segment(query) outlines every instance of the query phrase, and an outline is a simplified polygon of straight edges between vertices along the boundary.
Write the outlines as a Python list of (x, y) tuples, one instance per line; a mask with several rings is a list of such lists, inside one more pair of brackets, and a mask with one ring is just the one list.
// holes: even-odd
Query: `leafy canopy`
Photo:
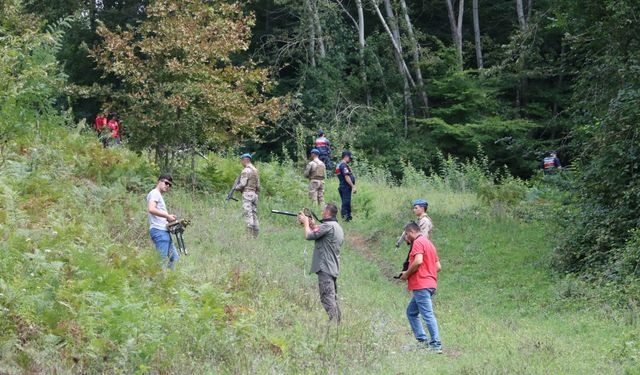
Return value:
[(148, 5), (146, 19), (137, 26), (111, 30), (103, 25), (98, 26), (98, 33), (105, 41), (91, 52), (102, 69), (122, 80), (121, 88), (109, 88), (114, 108), (122, 109), (132, 145), (137, 149), (154, 148), (159, 151), (184, 146), (196, 147), (200, 146), (221, 147), (228, 145), (240, 138), (252, 136), (255, 130), (268, 120), (276, 117), (279, 110), (279, 99), (265, 97), (272, 87), (267, 70), (257, 68), (250, 60), (243, 65), (235, 64), (234, 55), (248, 49), (254, 17), (244, 14), (240, 6), (219, 1), (204, 2), (196, 0), (175, 1), (159, 0)]

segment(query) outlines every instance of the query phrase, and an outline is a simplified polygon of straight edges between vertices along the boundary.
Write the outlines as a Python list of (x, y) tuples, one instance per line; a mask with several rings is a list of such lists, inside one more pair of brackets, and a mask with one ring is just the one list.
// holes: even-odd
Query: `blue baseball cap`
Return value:
[(240, 158), (240, 159), (249, 158), (247, 159), (252, 159), (252, 155), (248, 153), (245, 153), (241, 155)]
[(345, 158), (343, 157), (347, 156), (353, 159), (353, 155), (351, 151), (347, 150), (344, 150), (341, 155), (343, 155), (340, 157)]
[(416, 206), (417, 205), (425, 207), (425, 208), (428, 207), (428, 201), (422, 199), (418, 199), (413, 202), (412, 206)]
[(320, 155), (320, 151), (317, 149), (315, 148), (311, 150), (310, 153), (313, 154)]

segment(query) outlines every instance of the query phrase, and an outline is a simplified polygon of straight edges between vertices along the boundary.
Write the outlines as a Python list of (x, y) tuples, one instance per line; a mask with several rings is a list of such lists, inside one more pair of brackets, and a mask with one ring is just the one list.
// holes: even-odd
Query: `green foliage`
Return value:
[[(287, 160), (280, 162), (276, 160), (269, 162), (261, 162), (257, 160), (253, 162), (259, 172), (261, 183), (261, 195), (267, 197), (278, 197), (291, 201), (301, 201), (306, 198), (304, 193), (307, 188), (307, 183), (302, 176), (302, 170), (295, 165), (291, 160)], [(227, 194), (230, 189), (242, 170), (242, 165), (237, 157), (223, 157), (217, 154), (213, 154), (208, 155), (206, 163), (201, 164), (198, 170), (198, 179), (200, 187), (204, 190)]]
[(8, 166), (0, 177), (0, 207), (4, 213), (0, 216), (3, 260), (0, 266), (0, 308), (3, 336), (1, 367), (3, 372), (30, 372), (38, 368), (59, 369), (81, 366), (89, 373), (116, 372), (148, 368), (152, 361), (159, 368), (171, 368), (173, 361), (187, 351), (195, 355), (205, 352), (209, 346), (225, 340), (225, 306), (230, 300), (220, 290), (206, 283), (195, 284), (188, 276), (162, 271), (154, 252), (150, 251), (144, 222), (140, 220), (141, 193), (153, 186), (155, 171), (147, 160), (123, 149), (105, 149), (94, 139), (52, 124), (41, 126), (51, 138), (45, 143), (31, 143), (23, 155), (11, 154)]
[(437, 153), (438, 160), (436, 173), (431, 176), (434, 186), (436, 183), (445, 188), (460, 192), (475, 191), (482, 183), (493, 183), (493, 178), (492, 173), (489, 169), (489, 160), (483, 152), (482, 148), (477, 147), (477, 157), (473, 157), (467, 162), (463, 162), (451, 155), (444, 156), (441, 152)]
[(445, 74), (440, 78), (434, 79), (431, 83), (430, 88), (431, 100), (435, 107), (431, 112), (434, 117), (441, 118), (449, 123), (462, 124), (471, 122), (489, 116), (494, 116), (503, 110), (500, 102), (497, 98), (497, 90), (494, 83), (486, 77), (470, 71), (462, 72), (456, 71)]
[(477, 192), (478, 196), (482, 202), (486, 203), (492, 209), (493, 213), (499, 215), (508, 213), (518, 206), (525, 198), (528, 188), (522, 180), (517, 177), (508, 176), (501, 178), (497, 184), (487, 183), (486, 182), (478, 187)]
[(487, 157), (499, 166), (507, 165), (513, 174), (527, 176), (536, 168), (539, 161), (535, 151), (540, 146), (531, 140), (531, 136), (539, 127), (536, 123), (526, 120), (504, 120), (498, 117), (484, 118), (473, 123), (463, 124), (450, 124), (439, 118), (433, 118), (425, 120), (418, 120), (416, 134), (430, 134), (426, 141), (434, 148), (438, 148), (447, 154), (451, 154), (463, 158), (470, 158), (476, 155), (478, 144), (487, 153)]
[(0, 164), (4, 159), (4, 153), (9, 141), (27, 144), (32, 140), (32, 130), (46, 121), (62, 121), (53, 115), (58, 111), (53, 107), (65, 85), (65, 78), (60, 69), (55, 56), (60, 47), (60, 41), (67, 23), (63, 21), (44, 32), (40, 33), (35, 30), (28, 23), (31, 19), (19, 20), (11, 18), (12, 12), (0, 16), (0, 85)]
[(601, 122), (585, 128), (584, 132), (592, 133), (583, 143), (586, 151), (582, 157), (577, 172), (576, 187), (579, 191), (576, 214), (570, 221), (577, 223), (568, 234), (566, 242), (559, 250), (562, 260), (562, 268), (569, 271), (581, 271), (596, 270), (603, 273), (608, 280), (618, 280), (628, 273), (628, 269), (618, 267), (616, 261), (624, 250), (625, 243), (630, 240), (632, 231), (639, 227), (640, 208), (638, 204), (640, 193), (640, 181), (638, 177), (640, 156), (637, 139), (640, 134), (637, 126), (640, 116), (637, 103), (640, 98), (640, 90), (629, 87), (620, 91), (617, 98), (611, 102), (608, 113), (604, 116)]
[[(174, 273), (162, 270), (148, 240), (143, 194), (152, 187), (158, 168), (147, 155), (137, 156), (125, 149), (102, 149), (94, 138), (68, 127), (68, 115), (60, 116), (55, 108), (63, 80), (53, 59), (55, 32), (37, 33), (11, 9), (0, 16), (2, 28), (2, 94), (3, 126), (24, 132), (8, 134), (0, 183), (0, 373), (418, 373), (425, 369), (414, 353), (399, 348), (412, 341), (403, 311), (408, 298), (404, 286), (391, 280), (405, 254), (389, 251), (410, 214), (410, 201), (427, 197), (436, 227), (433, 238), (443, 262), (436, 307), (448, 353), (428, 365), (434, 373), (618, 373), (638, 371), (638, 255), (636, 159), (638, 96), (631, 73), (624, 72), (625, 89), (611, 102), (599, 126), (586, 126), (578, 135), (587, 152), (577, 172), (580, 200), (576, 206), (565, 206), (566, 194), (553, 198), (555, 186), (567, 181), (543, 180), (531, 188), (488, 163), (496, 152), (499, 162), (526, 149), (494, 142), (515, 134), (517, 143), (541, 129), (524, 120), (511, 120), (501, 115), (475, 118), (466, 107), (481, 109), (483, 87), (468, 77), (441, 78), (443, 98), (451, 86), (463, 91), (449, 96), (452, 112), (440, 107), (444, 116), (467, 118), (462, 126), (439, 118), (406, 125), (408, 139), (404, 139), (403, 107), (393, 61), (382, 34), (377, 37), (382, 74), (375, 76), (373, 109), (361, 105), (362, 84), (345, 73), (356, 66), (341, 27), (326, 28), (330, 56), (337, 50), (335, 64), (313, 73), (299, 117), (291, 117), (293, 147), (277, 147), (286, 156), (293, 148), (300, 156), (300, 137), (310, 137), (319, 120), (328, 125), (337, 148), (356, 146), (359, 192), (354, 197), (355, 220), (344, 225), (347, 234), (339, 282), (345, 320), (339, 330), (327, 329), (314, 278), (308, 275), (310, 243), (304, 242), (294, 219), (266, 216), (270, 207), (294, 210), (306, 204), (306, 182), (300, 178), (300, 166), (285, 156), (281, 162), (256, 160), (263, 182), (260, 210), (263, 229), (259, 240), (247, 241), (237, 205), (222, 209), (220, 196), (173, 190), (166, 201), (179, 215), (195, 218), (186, 235), (191, 255), (182, 259)], [(607, 239), (606, 226), (616, 247), (606, 249), (599, 280), (569, 276), (555, 283), (549, 272), (551, 251), (557, 240), (558, 229), (542, 215), (519, 220), (521, 206), (557, 205), (569, 216), (581, 212), (587, 232), (579, 228), (575, 241), (592, 247), (587, 238)], [(203, 189), (225, 192), (241, 168), (236, 158), (210, 154), (208, 162), (199, 163), (198, 177)], [(587, 2), (584, 8), (613, 12), (616, 23), (637, 12), (625, 2)], [(485, 203), (515, 206), (515, 214), (495, 217)], [(327, 201), (338, 201), (335, 179), (327, 182)], [(322, 16), (343, 27), (334, 8), (323, 8)], [(303, 120), (316, 99), (321, 104), (312, 123)], [(465, 152), (437, 152), (433, 140)], [(512, 2), (493, 7), (513, 13)], [(543, 105), (528, 105), (539, 117)], [(427, 124), (439, 138), (422, 131)], [(622, 27), (608, 24), (622, 37)], [(476, 152), (481, 143), (489, 156)], [(448, 61), (446, 50), (437, 57)], [(384, 83), (395, 92), (383, 92)]]
[[(559, 293), (544, 266), (553, 244), (544, 241), (548, 229), (539, 223), (524, 223), (508, 218), (494, 219), (471, 192), (452, 192), (460, 186), (474, 186), (485, 161), (466, 167), (450, 160), (447, 175), (459, 174), (447, 189), (429, 185), (431, 178), (407, 163), (403, 186), (392, 186), (388, 175), (360, 160), (359, 191), (354, 197), (355, 220), (344, 227), (348, 237), (341, 256), (340, 297), (345, 319), (339, 331), (325, 327), (326, 315), (318, 302), (316, 277), (308, 275), (311, 244), (303, 242), (300, 227), (288, 218), (267, 216), (269, 207), (293, 210), (304, 205), (305, 186), (288, 187), (299, 173), (289, 161), (264, 163), (256, 161), (268, 193), (261, 196), (259, 211), (263, 229), (258, 240), (245, 240), (238, 206), (223, 209), (221, 199), (174, 190), (166, 198), (170, 208), (194, 220), (186, 235), (191, 254), (181, 259), (175, 272), (162, 271), (148, 240), (147, 225), (142, 216), (144, 195), (124, 189), (129, 175), (141, 172), (141, 179), (156, 172), (152, 163), (123, 149), (102, 149), (94, 138), (55, 127), (47, 130), (53, 141), (32, 144), (27, 155), (11, 154), (0, 180), (0, 215), (3, 260), (0, 264), (0, 352), (0, 370), (7, 373), (64, 372), (81, 366), (86, 373), (318, 373), (327, 370), (374, 373), (420, 372), (424, 364), (411, 362), (416, 353), (400, 350), (412, 340), (403, 310), (408, 297), (404, 286), (391, 280), (405, 254), (389, 251), (403, 223), (410, 219), (410, 200), (417, 197), (427, 197), (436, 228), (433, 238), (444, 264), (436, 306), (449, 354), (433, 364), (433, 371), (448, 373), (471, 371), (522, 371), (532, 355), (546, 360), (526, 367), (537, 372), (583, 372), (596, 367), (604, 373), (632, 368), (636, 354), (631, 320), (622, 320), (623, 312), (591, 306), (597, 299), (575, 284), (571, 298)], [(211, 154), (205, 171), (215, 164), (218, 184), (241, 170), (237, 159)], [(335, 179), (327, 182), (327, 200), (337, 200)], [(617, 345), (612, 352), (602, 343), (602, 336)], [(507, 358), (500, 354), (504, 345), (514, 348)], [(471, 171), (462, 185), (463, 171)], [(537, 336), (535, 343), (521, 338)], [(484, 285), (470, 291), (467, 285)], [(494, 358), (488, 365), (481, 358)], [(109, 173), (99, 174), (100, 165)]]
[(110, 87), (78, 88), (78, 93), (89, 97), (107, 92), (127, 122), (131, 145), (138, 150), (155, 150), (162, 170), (171, 170), (171, 161), (165, 157), (180, 149), (192, 150), (201, 148), (218, 149), (235, 143), (238, 137), (247, 138), (253, 135), (256, 128), (277, 117), (279, 111), (277, 99), (265, 97), (272, 85), (268, 77), (268, 71), (257, 67), (251, 60), (242, 65), (234, 63), (232, 56), (247, 49), (254, 17), (244, 13), (239, 5), (220, 1), (213, 4), (196, 1), (173, 2), (164, 0), (155, 0), (145, 8), (146, 17), (141, 23), (130, 28), (111, 30), (104, 25), (98, 26), (98, 34), (104, 41), (91, 52), (101, 68), (121, 80), (121, 85)]
[[(620, 269), (621, 273), (629, 276), (630, 282), (626, 283), (625, 287), (638, 287), (638, 282), (634, 283), (632, 279), (640, 279), (640, 228), (636, 228), (631, 231), (630, 236), (626, 242), (624, 247), (618, 257), (617, 263), (617, 268)], [(638, 294), (631, 291), (631, 295)]]

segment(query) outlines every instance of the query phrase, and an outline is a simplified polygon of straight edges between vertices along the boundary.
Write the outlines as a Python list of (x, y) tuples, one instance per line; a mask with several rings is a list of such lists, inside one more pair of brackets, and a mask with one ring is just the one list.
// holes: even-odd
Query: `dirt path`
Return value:
[(402, 263), (406, 254), (403, 246), (396, 252), (399, 254), (392, 257), (400, 259), (395, 263), (389, 260), (391, 258), (391, 254), (383, 254), (380, 252), (385, 251), (392, 252), (395, 250), (387, 250), (382, 248), (375, 242), (369, 241), (363, 236), (358, 233), (351, 232), (347, 236), (346, 240), (349, 247), (360, 254), (366, 259), (377, 265), (380, 269), (381, 273), (387, 278), (391, 280), (395, 280), (393, 277), (398, 275), (402, 267)]

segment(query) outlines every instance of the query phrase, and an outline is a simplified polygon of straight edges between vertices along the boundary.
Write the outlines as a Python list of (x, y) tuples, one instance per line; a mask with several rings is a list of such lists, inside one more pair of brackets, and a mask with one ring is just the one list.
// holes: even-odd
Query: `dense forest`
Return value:
[[(623, 286), (640, 275), (640, 179), (640, 143), (637, 123), (640, 118), (640, 3), (629, 0), (500, 0), (491, 2), (475, 0), (319, 0), (185, 1), (59, 0), (1, 0), (2, 84), (8, 85), (29, 62), (62, 68), (24, 97), (2, 94), (3, 144), (20, 130), (8, 124), (13, 110), (26, 106), (36, 110), (47, 100), (56, 111), (68, 111), (91, 126), (96, 115), (103, 111), (117, 112), (121, 118), (123, 139), (135, 152), (152, 151), (163, 169), (171, 169), (178, 153), (250, 151), (263, 160), (290, 158), (304, 160), (318, 129), (324, 129), (336, 149), (351, 148), (363, 160), (388, 169), (399, 179), (407, 162), (425, 172), (438, 172), (446, 154), (463, 160), (486, 155), (493, 170), (526, 179), (536, 175), (543, 155), (556, 149), (564, 165), (571, 166), (560, 184), (568, 194), (556, 216), (566, 241), (557, 249), (560, 270), (598, 276)], [(28, 60), (31, 43), (54, 34), (60, 36), (53, 52), (58, 63), (46, 58)]]

